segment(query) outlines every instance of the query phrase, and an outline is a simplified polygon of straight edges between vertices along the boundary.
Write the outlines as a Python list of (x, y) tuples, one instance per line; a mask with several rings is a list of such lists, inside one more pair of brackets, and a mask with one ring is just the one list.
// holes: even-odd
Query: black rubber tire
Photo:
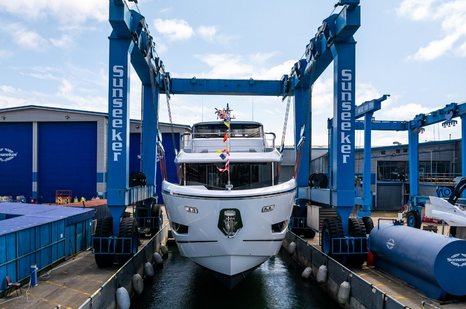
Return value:
[[(356, 218), (348, 218), (348, 232), (349, 236), (358, 237), (362, 237), (366, 238), (366, 227), (363, 221)], [(347, 262), (348, 265), (356, 267), (360, 267), (366, 261), (367, 255), (364, 253), (362, 254), (352, 254), (348, 255)], [(350, 248), (350, 251), (358, 252), (367, 252), (367, 239), (361, 240), (363, 241), (358, 241), (350, 242), (350, 247), (354, 246), (354, 248)]]
[(305, 229), (303, 230), (304, 238), (309, 239), (313, 239), (315, 237), (316, 233), (315, 231), (309, 228), (310, 229)]
[(336, 238), (344, 237), (344, 233), (343, 228), (341, 221), (339, 217), (332, 217), (326, 218), (323, 222), (322, 228), (321, 247), (323, 252), (338, 261), (344, 261), (345, 255), (339, 254), (335, 254), (332, 252), (342, 252), (346, 251), (346, 242), (335, 242), (331, 241)]
[(407, 213), (407, 226), (419, 229), (421, 227), (422, 221), (421, 223), (421, 218), (418, 212), (414, 210), (411, 211)]
[(161, 206), (158, 204), (152, 204), (151, 207), (151, 216), (153, 219), (154, 220), (151, 228), (151, 235), (155, 235), (159, 230), (162, 224), (162, 213)]
[(456, 237), (457, 231), (457, 227), (455, 226), (450, 226), (450, 230), (449, 234), (453, 237)]
[(292, 212), (291, 217), (306, 217), (307, 215), (307, 207), (301, 207), (297, 205), (294, 205), (292, 209)]
[(312, 188), (327, 188), (328, 186), (328, 178), (326, 174), (320, 173), (315, 173), (311, 174), (308, 181), (308, 185)]
[[(298, 226), (296, 227), (292, 227), (290, 230), (295, 234), (300, 237), (307, 238), (313, 238), (311, 237), (307, 237), (306, 233), (308, 229), (301, 227), (304, 226), (304, 222), (307, 218), (307, 207), (301, 207), (297, 205), (293, 205), (291, 217), (294, 218), (299, 218), (300, 222)], [(314, 235), (315, 237), (315, 232)]]
[(148, 209), (143, 202), (139, 202), (136, 204), (135, 215), (136, 219), (139, 227), (145, 227), (145, 220), (148, 218), (146, 218), (148, 215)]
[(140, 172), (131, 172), (129, 176), (129, 185), (130, 187), (139, 186), (145, 186), (146, 184), (146, 177), (144, 173)]
[[(97, 237), (109, 237), (113, 235), (113, 217), (105, 217), (97, 220), (96, 228), (94, 236)], [(103, 268), (111, 266), (113, 264), (114, 258), (113, 254), (95, 254), (94, 252), (94, 257), (97, 265), (99, 268)], [(105, 248), (110, 248), (111, 251), (112, 245), (111, 240), (104, 240), (103, 239), (101, 243), (100, 240), (94, 239), (93, 242), (93, 248), (98, 252)]]
[[(118, 241), (116, 248), (118, 255), (117, 254), (119, 264), (123, 264), (132, 257), (135, 253), (138, 243), (138, 233), (136, 221), (134, 217), (123, 217), (120, 222), (119, 233), (118, 237), (127, 237), (132, 238), (131, 242), (127, 240), (122, 241)], [(125, 254), (120, 254), (123, 252)]]
[(364, 224), (366, 232), (366, 234), (370, 234), (370, 233), (374, 227), (374, 225), (373, 221), (371, 217), (366, 216), (362, 218), (362, 220)]

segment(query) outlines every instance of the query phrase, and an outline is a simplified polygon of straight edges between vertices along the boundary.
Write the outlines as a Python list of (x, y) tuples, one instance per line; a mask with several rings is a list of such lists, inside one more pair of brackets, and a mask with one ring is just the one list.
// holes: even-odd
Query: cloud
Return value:
[(155, 29), (161, 34), (165, 36), (170, 40), (173, 41), (186, 40), (190, 38), (194, 35), (194, 31), (192, 27), (184, 20), (178, 19), (156, 19), (154, 22)]
[(218, 32), (217, 27), (213, 26), (200, 26), (196, 29), (196, 33), (204, 40), (209, 42), (213, 42)]
[(11, 86), (7, 85), (0, 85), (0, 93), (8, 94), (12, 94), (16, 92), (17, 90), (17, 89)]
[(464, 43), (460, 46), (457, 48), (456, 52), (458, 56), (462, 57), (466, 57), (466, 42)]
[(397, 10), (397, 14), (402, 17), (418, 22), (427, 22), (439, 24), (442, 32), (442, 37), (433, 40), (420, 47), (415, 53), (407, 58), (419, 61), (431, 61), (443, 56), (450, 51), (455, 55), (463, 57), (466, 56), (464, 51), (466, 42), (466, 9), (466, 1), (462, 0), (451, 0), (447, 1), (431, 0), (403, 0)]
[[(77, 109), (104, 112), (107, 110), (107, 74), (104, 74), (105, 68), (97, 68), (90, 70), (75, 66), (71, 64), (64, 64), (59, 67), (52, 67), (42, 66), (23, 68), (15, 68), (23, 76), (24, 82), (18, 86), (8, 85), (9, 84), (0, 85), (0, 108), (34, 104), (38, 105)], [(28, 83), (27, 79), (41, 79), (39, 83), (36, 82)], [(33, 87), (25, 86), (29, 84), (35, 85)], [(46, 83), (47, 87), (43, 87)]]
[(379, 112), (381, 113), (376, 113), (376, 118), (384, 120), (395, 120), (400, 121), (411, 120), (417, 115), (423, 113), (428, 113), (430, 109), (429, 108), (417, 103), (407, 103), (405, 104), (393, 104), (387, 105)]
[(248, 63), (245, 63), (243, 57), (233, 54), (207, 54), (205, 55), (197, 55), (196, 57), (206, 64), (210, 68), (210, 72), (203, 73), (198, 77), (221, 78), (251, 78), (255, 70), (254, 66)]
[(13, 1), (0, 1), (0, 10), (24, 19), (39, 19), (52, 18), (58, 20), (60, 23), (65, 24), (81, 23), (87, 20), (95, 20), (101, 22), (108, 20), (108, 1), (82, 0), (78, 1), (60, 0), (49, 1), (47, 0), (15, 0)]
[(58, 68), (47, 66), (34, 66), (36, 67), (31, 67), (27, 69), (20, 68), (16, 68), (16, 69), (21, 71), (18, 73), (24, 76), (30, 77), (41, 80), (56, 81), (60, 81), (61, 79), (61, 72)]
[(16, 44), (21, 47), (29, 49), (40, 50), (47, 46), (47, 40), (40, 35), (36, 32), (28, 29), (18, 23), (14, 23), (9, 25), (5, 27), (9, 33)]
[(451, 50), (455, 42), (458, 40), (459, 36), (455, 34), (451, 34), (439, 40), (435, 40), (430, 42), (424, 47), (420, 47), (418, 50), (411, 58), (415, 60), (422, 61), (426, 61), (433, 60), (440, 57), (450, 50)]
[(397, 14), (408, 18), (413, 20), (418, 21), (429, 19), (431, 15), (432, 6), (435, 2), (435, 0), (403, 0), (397, 10)]
[[(196, 75), (196, 77), (209, 78), (243, 78), (266, 79), (278, 80), (285, 74), (289, 73), (291, 68), (295, 61), (293, 60), (287, 60), (279, 64), (269, 67), (272, 62), (271, 60), (278, 52), (269, 52), (267, 53), (259, 53), (243, 56), (235, 54), (224, 53), (216, 54), (209, 54), (195, 55), (199, 60), (208, 66), (209, 70)], [(189, 77), (193, 75), (183, 74)]]
[(70, 35), (64, 34), (59, 38), (57, 39), (51, 38), (50, 41), (51, 42), (53, 46), (60, 48), (66, 48), (72, 45), (73, 43), (73, 39)]
[(13, 24), (6, 25), (5, 28), (10, 35), (14, 42), (19, 46), (26, 49), (31, 49), (37, 51), (44, 51), (50, 46), (61, 48), (66, 48), (72, 45), (74, 41), (71, 35), (67, 34), (63, 34), (58, 38), (45, 38), (40, 34), (34, 31), (27, 28), (19, 23), (11, 23)]

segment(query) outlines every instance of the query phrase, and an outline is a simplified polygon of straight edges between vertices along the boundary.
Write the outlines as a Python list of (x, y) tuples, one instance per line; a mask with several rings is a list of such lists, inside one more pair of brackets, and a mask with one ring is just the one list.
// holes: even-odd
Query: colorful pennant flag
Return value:
[(225, 167), (223, 168), (218, 168), (217, 166), (217, 169), (219, 172), (223, 172), (231, 170), (230, 169), (229, 160), (228, 158), (225, 164)]
[[(215, 112), (218, 118), (222, 119), (224, 124), (227, 128), (226, 132), (224, 133), (223, 140), (224, 143), (228, 141), (230, 137), (230, 121), (231, 123), (230, 110), (227, 104), (227, 109), (215, 109), (216, 111)], [(224, 168), (218, 168), (217, 166), (217, 170), (220, 172), (230, 171), (229, 162), (229, 156), (230, 156), (228, 143), (226, 147), (226, 148), (220, 151), (220, 150), (216, 151), (219, 155), (222, 160), (226, 160)]]

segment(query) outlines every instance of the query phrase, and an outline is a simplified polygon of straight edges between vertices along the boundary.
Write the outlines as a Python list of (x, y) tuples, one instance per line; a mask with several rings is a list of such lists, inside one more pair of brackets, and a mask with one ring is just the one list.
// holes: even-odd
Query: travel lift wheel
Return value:
[[(305, 207), (293, 206), (292, 213), (291, 217), (296, 218), (300, 218), (299, 221), (299, 226), (305, 226), (304, 222), (307, 218), (307, 207)], [(298, 236), (308, 239), (313, 239), (315, 236), (316, 232), (310, 228), (306, 227), (294, 227), (290, 230)]]
[[(94, 236), (97, 237), (108, 237), (112, 236), (113, 232), (113, 219), (110, 215), (110, 217), (105, 217), (97, 220), (95, 233)], [(93, 238), (93, 244), (94, 252), (111, 252), (113, 247), (112, 240), (110, 239), (99, 239)], [(112, 265), (114, 260), (113, 253), (111, 254), (94, 253), (95, 260), (98, 267), (101, 268), (107, 267)]]
[(412, 210), (407, 213), (407, 226), (420, 229), (419, 228), (421, 227), (421, 218), (418, 212), (414, 210)]
[(117, 242), (116, 251), (118, 259), (119, 264), (123, 264), (133, 256), (137, 252), (138, 242), (138, 233), (136, 221), (135, 217), (123, 217), (120, 222), (119, 233), (118, 237), (131, 238), (131, 240), (129, 239), (120, 240)]
[(366, 261), (367, 253), (366, 255), (367, 249), (366, 226), (364, 222), (356, 218), (348, 218), (348, 232), (349, 236), (357, 237), (361, 237), (365, 238), (361, 240), (350, 241), (350, 247), (355, 246), (349, 251), (358, 252), (365, 252), (360, 254), (356, 253), (348, 255), (347, 262), (348, 265), (356, 267), (360, 267)]
[(334, 252), (346, 252), (346, 241), (333, 241), (334, 238), (339, 238), (344, 237), (344, 232), (343, 227), (341, 221), (339, 217), (332, 217), (324, 219), (322, 227), (321, 238), (321, 248), (323, 252), (336, 260), (340, 262), (344, 262), (345, 258), (345, 254), (334, 254)]
[(153, 221), (151, 225), (151, 234), (152, 236), (156, 234), (160, 229), (162, 225), (163, 218), (162, 217), (162, 212), (161, 207), (158, 203), (157, 205), (155, 202), (151, 205), (151, 216), (153, 219)]
[(374, 225), (373, 221), (371, 217), (366, 216), (362, 218), (362, 220), (364, 224), (366, 232), (366, 234), (370, 234), (370, 233), (374, 227)]

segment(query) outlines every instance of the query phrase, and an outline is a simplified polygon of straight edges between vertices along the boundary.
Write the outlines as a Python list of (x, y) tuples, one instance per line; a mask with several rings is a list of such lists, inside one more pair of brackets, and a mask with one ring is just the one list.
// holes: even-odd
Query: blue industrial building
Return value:
[[(89, 198), (106, 195), (107, 169), (106, 159), (107, 143), (107, 129), (108, 117), (106, 113), (37, 106), (25, 106), (19, 107), (0, 109), (0, 196), (25, 196), (27, 200), (35, 199), (40, 203), (55, 203), (56, 190), (71, 190), (74, 196)], [(173, 125), (174, 138), (172, 138), (172, 125), (165, 123), (159, 123), (159, 129), (162, 134), (162, 143), (165, 149), (168, 178), (173, 180), (176, 176), (176, 169), (174, 163), (174, 154), (173, 139), (178, 149), (179, 136), (191, 127), (183, 125)], [(140, 171), (141, 129), (141, 121), (131, 119), (130, 128), (130, 172)], [(159, 171), (157, 189), (158, 194), (162, 178)]]

